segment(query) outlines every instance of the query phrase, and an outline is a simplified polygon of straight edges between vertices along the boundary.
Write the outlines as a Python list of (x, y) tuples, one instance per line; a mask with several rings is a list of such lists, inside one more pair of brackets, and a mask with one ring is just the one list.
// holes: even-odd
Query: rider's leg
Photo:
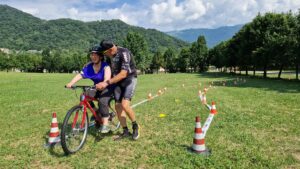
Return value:
[(108, 107), (109, 101), (111, 97), (112, 92), (110, 90), (106, 89), (104, 90), (100, 93), (99, 92), (98, 101), (99, 113), (101, 114), (103, 125), (107, 126), (108, 125), (109, 113), (109, 105)]
[(135, 114), (133, 110), (130, 106), (130, 100), (124, 99), (122, 101), (122, 107), (123, 109), (126, 113), (132, 122), (136, 121), (135, 116)]
[(137, 79), (136, 78), (132, 78), (130, 82), (125, 88), (122, 101), (122, 107), (123, 109), (126, 113), (130, 119), (132, 123), (132, 127), (133, 131), (132, 137), (135, 141), (136, 140), (139, 138), (139, 128), (140, 128), (136, 121), (135, 113), (131, 107), (130, 106), (131, 98), (133, 97), (135, 89), (137, 83)]
[(120, 86), (116, 86), (115, 91), (114, 89), (114, 94), (116, 103), (115, 108), (117, 112), (118, 118), (123, 129), (123, 133), (119, 135), (119, 136), (115, 138), (115, 140), (119, 140), (123, 138), (129, 137), (130, 135), (129, 129), (128, 129), (126, 121), (126, 114), (124, 110), (123, 111), (122, 102), (121, 104), (123, 94)]
[(119, 120), (121, 125), (123, 128), (127, 127), (126, 118), (126, 114), (123, 109), (122, 106), (121, 102), (122, 100), (122, 90), (120, 86), (116, 86), (114, 89), (114, 93), (115, 101), (116, 102), (115, 107), (117, 114)]
[(129, 117), (132, 122), (135, 122), (136, 121), (135, 116), (135, 114), (132, 108), (130, 106), (132, 96), (133, 97), (135, 89), (137, 83), (137, 79), (136, 78), (132, 78), (131, 80), (130, 78), (130, 81), (124, 89), (123, 91), (122, 104), (123, 109)]
[(127, 127), (126, 118), (126, 114), (123, 110), (122, 104), (117, 102), (115, 106), (115, 107), (117, 114), (119, 120), (121, 125), (123, 128), (126, 127)]

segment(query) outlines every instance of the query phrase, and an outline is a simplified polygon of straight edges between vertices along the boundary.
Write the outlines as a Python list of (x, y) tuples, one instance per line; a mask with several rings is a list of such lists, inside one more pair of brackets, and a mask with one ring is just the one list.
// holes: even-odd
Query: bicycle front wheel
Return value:
[(68, 154), (72, 154), (76, 152), (82, 148), (85, 142), (87, 137), (88, 127), (88, 116), (87, 112), (85, 117), (84, 118), (84, 113), (83, 106), (77, 105), (70, 109), (67, 113), (64, 120), (61, 133), (61, 144), (64, 152), (68, 155)]

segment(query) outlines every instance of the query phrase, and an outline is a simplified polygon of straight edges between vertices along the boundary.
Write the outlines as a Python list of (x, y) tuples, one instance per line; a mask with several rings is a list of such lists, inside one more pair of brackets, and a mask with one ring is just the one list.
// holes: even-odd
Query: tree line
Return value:
[(279, 70), (278, 77), (280, 79), (283, 69), (295, 70), (296, 74), (296, 79), (299, 79), (298, 75), (299, 71), (300, 57), (300, 11), (297, 15), (290, 12), (287, 13), (274, 13), (258, 14), (253, 20), (253, 21), (243, 26), (242, 28), (234, 37), (227, 41), (221, 43), (209, 50), (209, 58), (210, 64), (214, 65), (218, 68), (225, 70), (230, 69), (230, 71), (245, 71), (247, 76), (249, 71), (253, 71), (254, 76), (258, 70), (263, 71), (263, 77), (267, 77), (267, 70)]
[(84, 50), (92, 44), (98, 43), (99, 39), (110, 39), (122, 46), (123, 40), (130, 31), (137, 32), (143, 35), (149, 46), (149, 50), (154, 51), (160, 46), (179, 48), (184, 46), (188, 46), (188, 43), (168, 35), (162, 32), (152, 29), (147, 29), (140, 27), (132, 26), (125, 23), (120, 20), (106, 20), (87, 22), (69, 19), (43, 20), (6, 5), (0, 5), (0, 47), (16, 50), (44, 50), (48, 48), (52, 50), (66, 49), (75, 50)]
[(48, 49), (43, 50), (45, 51), (39, 52), (35, 52), (35, 53), (23, 51), (18, 52), (14, 51), (8, 54), (0, 51), (0, 70), (8, 71), (17, 70), (24, 72), (41, 72), (46, 71), (51, 73), (54, 72), (66, 72), (79, 71), (86, 62), (87, 60), (86, 53), (78, 51), (74, 52), (75, 51), (63, 50), (55, 50), (51, 51)]
[[(146, 39), (143, 35), (138, 32), (129, 32), (126, 36), (122, 43), (124, 47), (128, 48), (133, 54), (138, 69), (143, 73), (156, 73), (160, 68), (164, 68), (166, 72), (174, 73), (175, 72), (193, 72), (204, 71), (207, 69), (208, 61), (208, 50), (204, 36), (200, 36), (197, 41), (191, 44), (191, 46), (179, 49), (173, 48), (160, 47), (157, 51), (153, 52), (150, 49)], [(54, 50), (46, 49), (42, 51), (33, 53), (26, 51), (13, 51), (9, 53), (0, 52), (0, 70), (4, 70), (9, 71), (14, 70), (18, 70), (22, 72), (42, 72), (45, 70), (48, 72), (68, 72), (79, 71), (89, 59), (88, 50), (70, 50), (64, 49), (60, 50), (58, 49)]]

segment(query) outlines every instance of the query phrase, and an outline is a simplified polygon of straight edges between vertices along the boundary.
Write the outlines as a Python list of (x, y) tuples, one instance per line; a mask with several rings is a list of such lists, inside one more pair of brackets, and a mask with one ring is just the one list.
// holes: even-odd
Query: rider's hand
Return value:
[(105, 82), (99, 82), (101, 83), (96, 84), (96, 89), (99, 90), (103, 90), (109, 85)]
[(71, 88), (73, 84), (72, 83), (68, 83), (66, 86), (67, 88)]

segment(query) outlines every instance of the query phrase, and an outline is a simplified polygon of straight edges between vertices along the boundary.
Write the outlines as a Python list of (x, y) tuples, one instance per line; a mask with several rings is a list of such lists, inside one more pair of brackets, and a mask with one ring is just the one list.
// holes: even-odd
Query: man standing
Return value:
[(108, 85), (115, 84), (114, 94), (116, 102), (116, 109), (120, 123), (123, 128), (123, 133), (114, 140), (118, 140), (130, 136), (130, 133), (126, 121), (126, 113), (130, 119), (132, 123), (132, 130), (133, 128), (132, 138), (136, 141), (139, 137), (139, 126), (136, 121), (134, 112), (130, 106), (131, 98), (133, 97), (135, 88), (137, 83), (137, 76), (136, 67), (131, 53), (128, 49), (116, 46), (114, 43), (108, 40), (104, 40), (99, 44), (102, 48), (103, 52), (102, 53), (106, 56), (110, 57), (111, 59), (112, 78), (104, 82), (97, 84), (97, 88), (105, 89)]

